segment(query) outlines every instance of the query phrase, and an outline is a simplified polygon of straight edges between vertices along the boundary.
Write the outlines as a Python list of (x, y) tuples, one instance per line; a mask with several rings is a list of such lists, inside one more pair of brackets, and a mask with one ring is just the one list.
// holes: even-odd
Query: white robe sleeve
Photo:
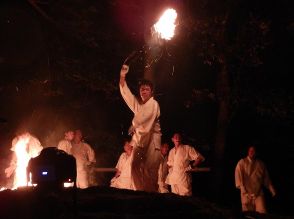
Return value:
[(244, 182), (242, 170), (242, 160), (240, 160), (237, 164), (236, 168), (235, 169), (235, 184), (236, 188), (240, 189), (242, 194), (246, 193), (246, 190), (244, 186)]
[(264, 165), (264, 179), (263, 183), (266, 188), (270, 191), (273, 196), (276, 194), (275, 188), (274, 187), (269, 176), (269, 174), (267, 169)]
[(124, 153), (122, 153), (119, 158), (119, 159), (115, 168), (120, 171), (122, 170), (124, 159)]
[(242, 181), (243, 183), (242, 177), (240, 165), (240, 161), (239, 161), (236, 166), (235, 171), (235, 184), (236, 188), (240, 189), (241, 185), (243, 184)]
[(174, 163), (174, 148), (172, 149), (171, 150), (168, 155), (168, 159), (167, 164), (169, 167), (172, 167)]
[(159, 166), (158, 173), (158, 184), (160, 185), (162, 182), (163, 178), (162, 174), (163, 164), (162, 161)]
[(88, 161), (91, 163), (95, 163), (96, 162), (95, 153), (93, 149), (92, 149), (90, 145), (86, 144), (87, 146), (87, 151)]
[(204, 157), (194, 148), (195, 147), (189, 146), (188, 153), (188, 158), (191, 162), (192, 161), (199, 159), (203, 161), (204, 161)]
[(128, 106), (133, 112), (134, 113), (136, 112), (138, 107), (139, 103), (137, 99), (132, 93), (128, 87), (126, 81), (124, 85), (124, 86), (119, 85), (121, 94), (124, 100)]
[(168, 172), (165, 182), (167, 184), (171, 184), (171, 176), (173, 172), (174, 158), (174, 148), (172, 149), (171, 150), (168, 155), (167, 165), (168, 167)]

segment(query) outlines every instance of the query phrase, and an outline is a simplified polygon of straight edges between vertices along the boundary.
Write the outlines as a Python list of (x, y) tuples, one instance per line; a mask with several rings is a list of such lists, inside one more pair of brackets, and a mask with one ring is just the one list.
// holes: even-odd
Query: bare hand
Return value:
[(122, 77), (125, 77), (129, 70), (129, 66), (124, 64), (124, 66), (123, 64), (120, 72), (120, 76)]

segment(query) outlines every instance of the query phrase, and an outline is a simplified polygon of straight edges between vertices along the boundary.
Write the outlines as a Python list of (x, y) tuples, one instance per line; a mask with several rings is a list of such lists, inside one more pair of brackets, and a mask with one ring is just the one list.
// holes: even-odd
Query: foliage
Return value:
[[(293, 92), (280, 84), (286, 82), (292, 68), (289, 64), (290, 61), (287, 56), (290, 50), (285, 43), (280, 42), (286, 39), (289, 44), (290, 31), (288, 30), (293, 20), (287, 13), (282, 20), (272, 15), (275, 13), (280, 14), (288, 12), (287, 8), (288, 4), (285, 0), (279, 6), (282, 8), (278, 10), (272, 2), (232, 1), (221, 2), (206, 0), (208, 1), (186, 1), (190, 3), (182, 22), (182, 29), (180, 34), (183, 35), (182, 41), (187, 43), (186, 47), (195, 55), (194, 60), (197, 56), (202, 60), (204, 64), (216, 69), (216, 72), (226, 62), (230, 83), (230, 93), (231, 111), (233, 112), (241, 105), (246, 104), (255, 109), (257, 113), (275, 118), (284, 120), (293, 119)], [(192, 87), (189, 101), (187, 102), (197, 104), (204, 99), (216, 100), (212, 94), (213, 90), (208, 92), (198, 87)], [(286, 71), (283, 75), (283, 79), (275, 80), (275, 77), (279, 77), (279, 69), (276, 68), (280, 63), (289, 67), (282, 68)], [(279, 48), (281, 54), (280, 58), (274, 54), (276, 48)], [(206, 98), (198, 98), (206, 93)], [(284, 88), (289, 91), (283, 92)]]

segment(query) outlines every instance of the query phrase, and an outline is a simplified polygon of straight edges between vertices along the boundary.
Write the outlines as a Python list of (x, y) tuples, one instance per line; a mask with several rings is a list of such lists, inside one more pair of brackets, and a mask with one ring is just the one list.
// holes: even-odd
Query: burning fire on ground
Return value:
[[(13, 156), (11, 161), (9, 167), (5, 169), (5, 173), (7, 178), (13, 177), (13, 183), (11, 188), (14, 189), (25, 186), (33, 186), (30, 180), (31, 176), (27, 177), (27, 168), (29, 160), (39, 155), (43, 148), (40, 143), (39, 140), (27, 132), (14, 138), (12, 142), (11, 152), (12, 150), (13, 152)], [(1, 191), (7, 188), (1, 188), (0, 191)]]
[[(21, 187), (34, 186), (38, 185), (32, 183), (32, 175), (31, 171), (28, 175), (27, 167), (28, 169), (29, 161), (33, 158), (38, 157), (43, 149), (39, 140), (35, 137), (28, 133), (21, 134), (23, 135), (18, 136), (13, 139), (12, 144), (11, 151), (13, 152), (13, 156), (10, 163), (9, 167), (5, 169), (5, 173), (7, 178), (13, 178), (13, 184), (7, 187), (13, 190)], [(73, 187), (74, 185), (72, 178), (68, 178), (63, 184), (63, 188)], [(46, 170), (42, 170), (41, 173), (44, 179), (48, 176), (52, 174)], [(1, 187), (0, 191), (6, 190), (6, 187)]]

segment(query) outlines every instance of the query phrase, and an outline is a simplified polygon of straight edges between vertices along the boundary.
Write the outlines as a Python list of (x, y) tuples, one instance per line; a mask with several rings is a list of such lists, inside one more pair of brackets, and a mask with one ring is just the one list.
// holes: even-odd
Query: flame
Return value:
[(15, 152), (15, 157), (13, 161), (11, 163), (15, 165), (14, 178), (13, 186), (12, 189), (17, 189), (18, 187), (27, 186), (36, 186), (31, 183), (31, 173), (28, 180), (27, 175), (27, 169), (28, 163), (30, 159), (39, 155), (42, 149), (42, 147), (38, 139), (37, 139), (28, 133), (24, 134), (16, 137), (13, 141), (11, 150)]
[(158, 22), (155, 25), (154, 23), (154, 28), (155, 30), (162, 39), (169, 40), (174, 36), (175, 28), (176, 27), (175, 23), (177, 16), (177, 12), (173, 9), (169, 8), (171, 9), (167, 9), (160, 18)]
[[(11, 162), (9, 167), (5, 169), (6, 176), (9, 177), (14, 173), (14, 180), (13, 185), (11, 189), (15, 190), (20, 187), (29, 186), (34, 187), (38, 185), (32, 183), (32, 172), (27, 177), (27, 167), (30, 159), (38, 156), (43, 148), (39, 140), (28, 133), (25, 133), (13, 139), (12, 146), (11, 150), (14, 152), (14, 156)], [(64, 188), (73, 187), (75, 183), (70, 179), (68, 179), (67, 182), (64, 182)], [(9, 189), (4, 187), (0, 187), (0, 192)]]
[(63, 185), (64, 185), (64, 188), (69, 188), (74, 186), (74, 181), (73, 183), (71, 179), (68, 179), (66, 183), (65, 181)]
[(15, 151), (17, 162), (15, 173), (14, 186), (12, 187), (17, 188), (21, 186), (27, 186), (28, 181), (27, 178), (27, 174), (26, 169), (30, 158), (29, 154), (27, 150), (27, 145), (29, 141), (29, 139), (26, 135), (25, 137), (19, 139), (16, 144), (15, 147)]
[(65, 182), (64, 184), (64, 188), (70, 188), (74, 186), (74, 183), (73, 182), (69, 183), (70, 182)]

